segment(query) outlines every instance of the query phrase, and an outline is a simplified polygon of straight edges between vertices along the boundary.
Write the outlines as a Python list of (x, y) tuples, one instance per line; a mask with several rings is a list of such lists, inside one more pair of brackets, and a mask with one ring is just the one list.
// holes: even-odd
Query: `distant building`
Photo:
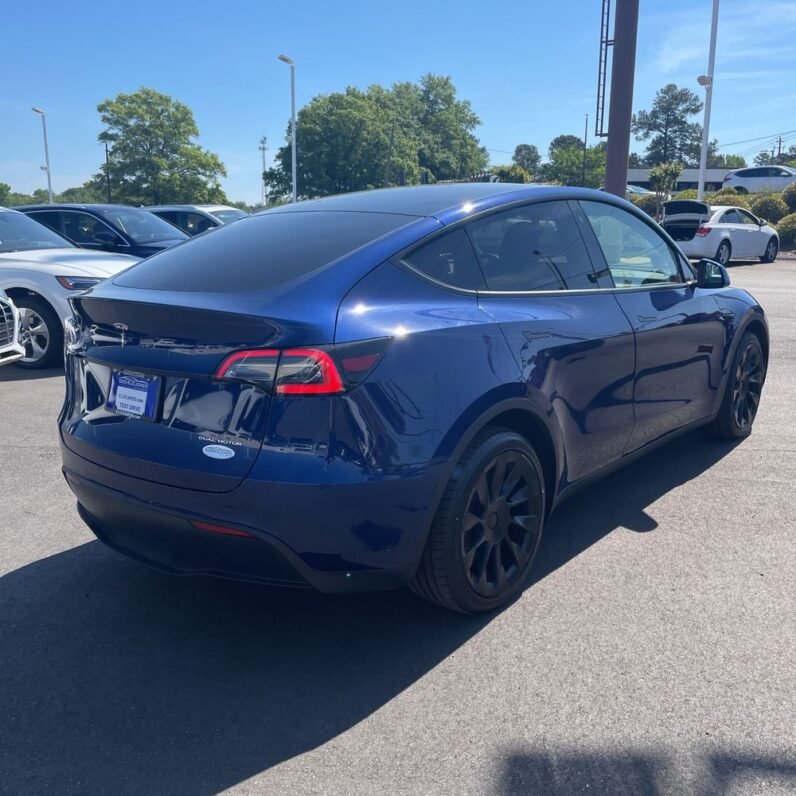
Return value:
[[(705, 178), (705, 189), (711, 191), (720, 189), (723, 185), (724, 176), (732, 169), (726, 168), (718, 168), (706, 169)], [(699, 168), (685, 168), (681, 173), (677, 183), (677, 191), (698, 188)], [(650, 168), (628, 168), (627, 183), (650, 189), (649, 180)]]

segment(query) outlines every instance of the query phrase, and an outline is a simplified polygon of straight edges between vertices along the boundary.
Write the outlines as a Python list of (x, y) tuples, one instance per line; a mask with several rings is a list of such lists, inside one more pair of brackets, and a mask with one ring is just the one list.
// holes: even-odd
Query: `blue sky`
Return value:
[[(104, 99), (148, 85), (171, 95), (192, 107), (201, 133), (199, 144), (220, 155), (229, 170), (224, 186), (231, 200), (259, 200), (260, 136), (265, 134), (272, 149), (282, 144), (289, 107), (289, 74), (276, 55), (284, 51), (297, 62), (297, 95), (299, 107), (317, 94), (377, 83), (413, 80), (427, 72), (451, 75), (461, 97), (469, 99), (482, 122), (477, 134), (495, 163), (507, 162), (516, 143), (534, 143), (544, 152), (551, 137), (561, 133), (582, 134), (585, 114), (594, 115), (600, 1), (586, 0), (553, 3), (540, 0), (493, 0), (487, 5), (448, 0), (392, 3), (355, 1), (278, 3), (248, 0), (227, 3), (177, 0), (137, 0), (132, 3), (45, 0), (35, 3), (12, 3), (3, 14), (4, 69), (0, 78), (0, 180), (25, 193), (45, 186), (40, 121), (29, 109), (35, 104), (47, 110), (54, 190), (79, 185), (96, 171), (104, 152), (95, 139), (101, 128), (96, 105)], [(785, 145), (796, 143), (796, 1), (721, 0), (711, 135), (723, 145), (793, 129)], [(706, 72), (711, 0), (641, 0), (634, 109), (648, 107), (657, 89), (669, 81), (699, 90), (695, 77)], [(724, 152), (755, 153), (755, 141), (721, 148)]]

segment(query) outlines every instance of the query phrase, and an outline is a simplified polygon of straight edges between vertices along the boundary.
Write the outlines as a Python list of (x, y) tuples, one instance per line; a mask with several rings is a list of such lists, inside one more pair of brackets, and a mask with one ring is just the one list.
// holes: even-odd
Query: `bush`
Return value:
[(631, 202), (653, 218), (657, 218), (657, 202), (655, 194), (632, 195)]
[(750, 201), (749, 196), (740, 194), (733, 188), (723, 188), (712, 195), (708, 201), (717, 205), (729, 205), (738, 206), (743, 208), (750, 209)]
[(698, 193), (696, 189), (687, 189), (680, 192), (672, 195), (674, 199), (683, 200), (697, 200), (697, 193)]
[(779, 194), (760, 194), (753, 197), (750, 203), (751, 212), (763, 219), (775, 224), (788, 214), (788, 207)]
[(788, 215), (781, 219), (776, 226), (780, 239), (780, 244), (783, 249), (792, 249), (796, 248), (796, 212)]
[(784, 189), (781, 197), (789, 209), (791, 213), (796, 212), (796, 183), (793, 183)]

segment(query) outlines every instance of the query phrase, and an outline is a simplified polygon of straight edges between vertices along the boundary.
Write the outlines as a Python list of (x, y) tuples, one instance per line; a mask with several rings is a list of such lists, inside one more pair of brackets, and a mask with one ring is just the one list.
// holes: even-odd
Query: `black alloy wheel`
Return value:
[(472, 489), (462, 521), (461, 546), (462, 559), (467, 579), (475, 592), (484, 597), (492, 597), (513, 586), (525, 571), (528, 563), (535, 550), (541, 528), (542, 499), (535, 470), (530, 460), (520, 452), (508, 451), (500, 454), (483, 470)]
[(756, 415), (760, 403), (763, 381), (763, 358), (759, 345), (749, 344), (742, 351), (736, 366), (733, 380), (732, 403), (733, 417), (738, 428), (744, 430), (751, 427)]

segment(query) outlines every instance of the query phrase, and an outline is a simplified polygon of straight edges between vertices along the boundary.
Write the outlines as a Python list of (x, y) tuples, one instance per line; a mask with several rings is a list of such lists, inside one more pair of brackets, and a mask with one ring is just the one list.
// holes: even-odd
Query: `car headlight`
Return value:
[(55, 277), (64, 288), (71, 290), (85, 290), (94, 286), (104, 280), (101, 278), (96, 278), (81, 276), (57, 276)]

